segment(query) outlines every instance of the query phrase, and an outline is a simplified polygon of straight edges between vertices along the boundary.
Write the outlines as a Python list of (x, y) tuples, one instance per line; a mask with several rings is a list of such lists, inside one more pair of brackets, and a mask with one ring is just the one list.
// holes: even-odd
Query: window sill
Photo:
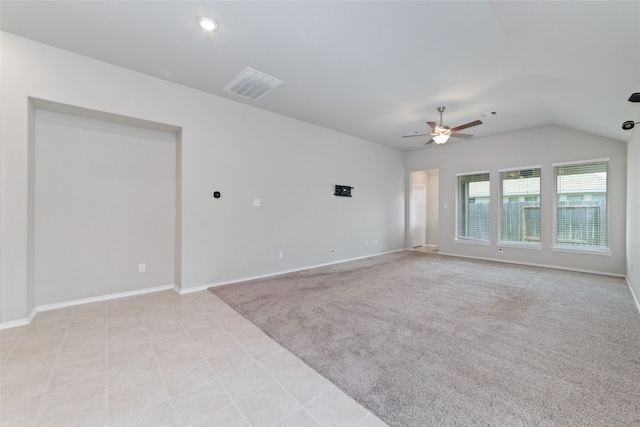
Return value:
[(482, 240), (464, 239), (456, 238), (455, 240), (454, 238), (454, 243), (463, 243), (477, 245), (483, 245), (487, 246), (491, 244), (491, 242), (487, 240)]
[(551, 250), (557, 252), (575, 253), (584, 254), (596, 255), (605, 256), (612, 256), (613, 252), (607, 249), (590, 249), (578, 247), (569, 247), (555, 246), (551, 246)]
[(505, 247), (516, 248), (527, 249), (538, 250), (542, 250), (543, 246), (539, 243), (513, 242), (498, 242), (497, 241), (496, 246)]

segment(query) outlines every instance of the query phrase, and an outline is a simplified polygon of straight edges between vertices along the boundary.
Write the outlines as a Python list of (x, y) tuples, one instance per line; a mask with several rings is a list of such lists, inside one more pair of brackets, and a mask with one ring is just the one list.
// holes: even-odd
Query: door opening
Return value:
[(439, 240), (439, 169), (431, 169), (411, 172), (410, 224), (411, 245), (413, 249), (429, 252), (438, 250)]

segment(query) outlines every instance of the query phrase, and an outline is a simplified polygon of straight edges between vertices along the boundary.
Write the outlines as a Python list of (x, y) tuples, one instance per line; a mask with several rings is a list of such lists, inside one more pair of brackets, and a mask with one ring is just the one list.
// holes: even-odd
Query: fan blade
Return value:
[(452, 128), (451, 131), (453, 132), (475, 126), (482, 124), (482, 121), (478, 120), (471, 122)]
[(439, 127), (437, 124), (438, 123), (432, 122), (426, 122), (433, 130), (437, 132)]
[(459, 138), (463, 138), (467, 139), (473, 137), (473, 135), (469, 134), (455, 133), (451, 133), (450, 136), (453, 137)]
[(418, 134), (404, 135), (402, 136), (403, 138), (408, 137), (425, 136), (431, 135), (427, 133), (424, 134)]
[(435, 140), (431, 139), (424, 144), (427, 145), (433, 143), (434, 141)]

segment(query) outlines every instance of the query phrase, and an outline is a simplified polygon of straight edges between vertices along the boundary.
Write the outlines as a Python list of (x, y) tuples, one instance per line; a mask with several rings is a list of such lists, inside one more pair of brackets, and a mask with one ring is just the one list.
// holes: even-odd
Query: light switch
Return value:
[(253, 199), (253, 206), (256, 207), (260, 207), (261, 205), (261, 199)]

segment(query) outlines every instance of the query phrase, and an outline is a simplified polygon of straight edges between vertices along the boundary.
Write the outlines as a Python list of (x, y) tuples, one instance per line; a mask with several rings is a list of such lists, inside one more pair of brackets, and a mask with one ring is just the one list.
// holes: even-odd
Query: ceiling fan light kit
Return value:
[(199, 19), (198, 17), (198, 22), (201, 27), (202, 28), (207, 31), (213, 31), (217, 29), (218, 25), (216, 21), (211, 18), (207, 17), (200, 17)]
[(437, 144), (443, 144), (447, 142), (450, 136), (451, 135), (443, 134), (438, 134), (440, 135), (435, 135), (432, 137), (433, 141)]
[(432, 128), (433, 132), (429, 134), (423, 133), (424, 134), (416, 133), (412, 135), (405, 135), (402, 137), (407, 137), (424, 136), (428, 135), (432, 138), (424, 144), (427, 145), (434, 142), (439, 145), (447, 142), (450, 137), (463, 138), (470, 138), (474, 135), (468, 134), (457, 133), (457, 131), (481, 124), (483, 121), (477, 120), (452, 128), (443, 125), (442, 115), (446, 107), (442, 106), (437, 108), (437, 110), (440, 114), (440, 124), (428, 121), (427, 124)]

